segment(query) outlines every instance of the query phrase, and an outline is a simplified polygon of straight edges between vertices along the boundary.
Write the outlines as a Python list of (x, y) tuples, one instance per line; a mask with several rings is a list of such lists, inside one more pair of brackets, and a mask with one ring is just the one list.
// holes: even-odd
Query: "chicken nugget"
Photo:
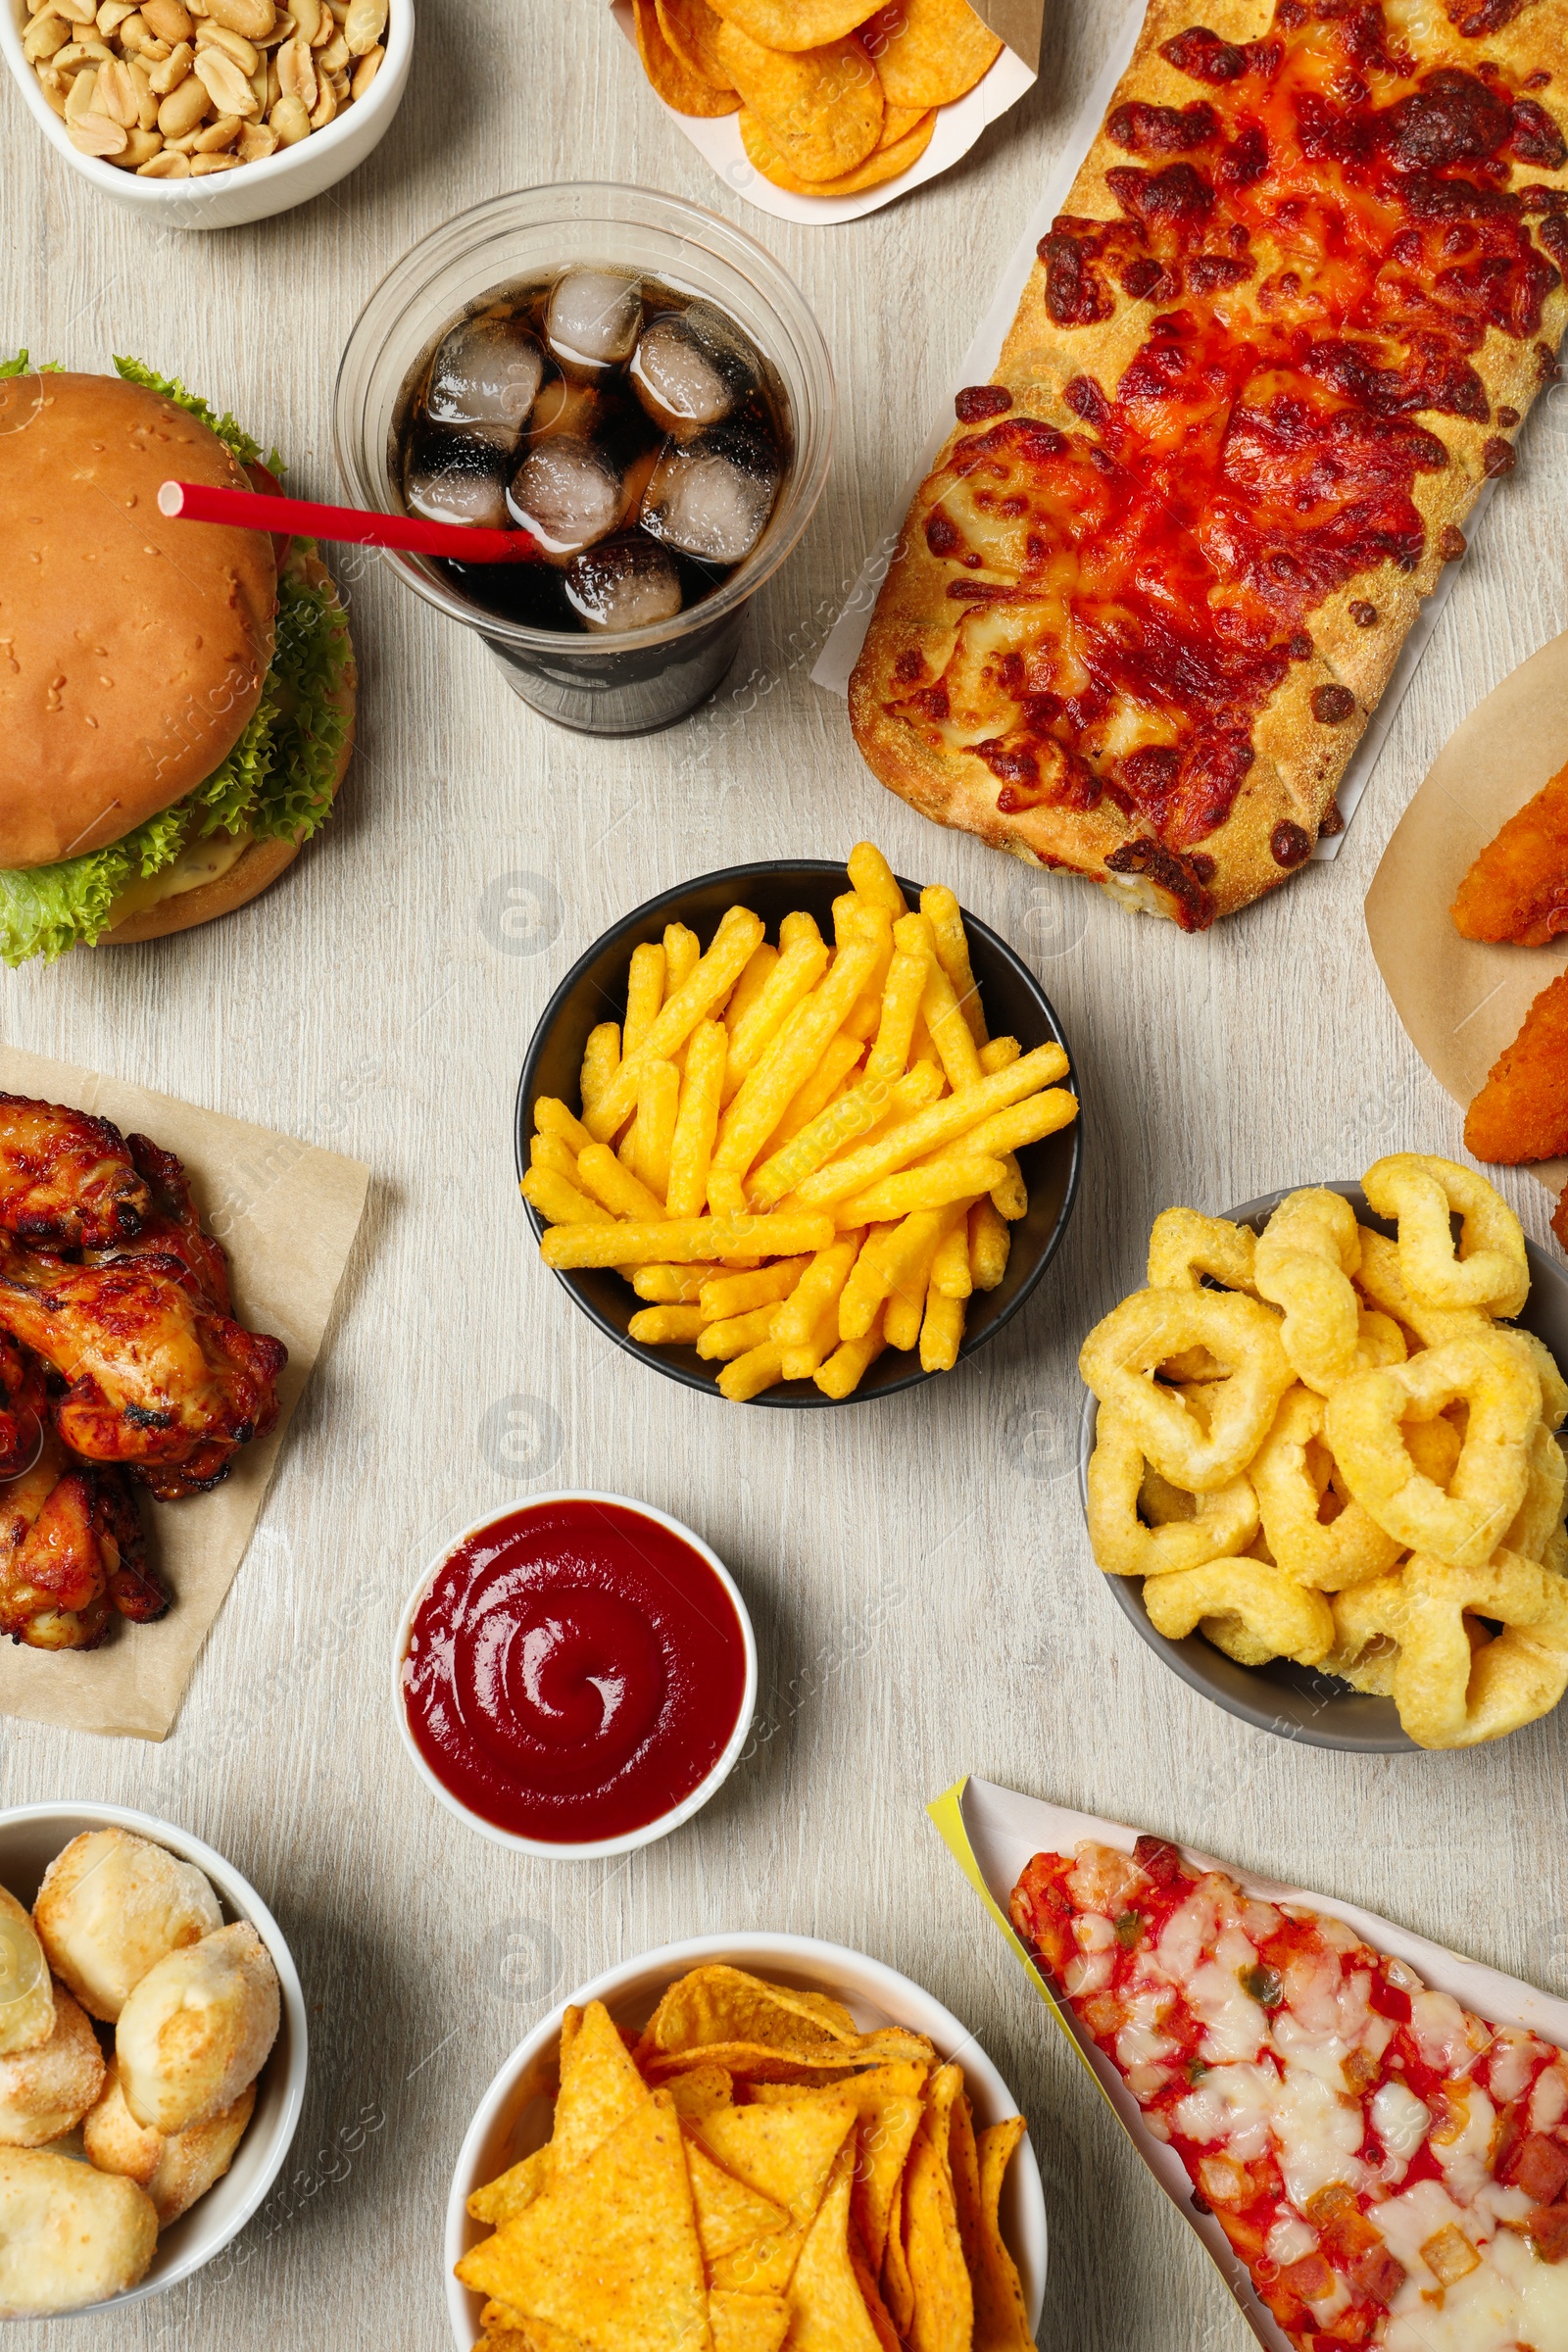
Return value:
[(99, 2096), (105, 2078), (105, 2063), (88, 2017), (64, 1986), (54, 1986), (54, 2027), (47, 2039), (31, 2048), (0, 2058), (0, 2146), (37, 2148), (74, 2129)]
[(231, 2107), (259, 2072), (275, 2039), (280, 2022), (280, 1993), (275, 1968), (254, 1928), (242, 1922), (167, 1955), (140, 1981), (121, 2011), (116, 2037), (120, 2083), (132, 2119), (167, 2134), (182, 2132)]
[(1509, 1164), (1548, 1159), (1568, 1152), (1568, 976), (1565, 972), (1532, 1003), (1519, 1034), (1495, 1063), (1467, 1114), (1464, 1133), (1467, 1148), (1481, 1160)]
[(100, 2171), (131, 2179), (152, 2198), (161, 2230), (167, 2228), (202, 2196), (227, 2170), (255, 2109), (255, 2083), (248, 2084), (233, 2104), (206, 2122), (168, 2136), (137, 2123), (130, 2113), (119, 2083), (118, 2060), (111, 2058), (103, 2093), (82, 2122), (82, 2139), (89, 2161)]
[(1537, 796), (1509, 819), (1473, 863), (1461, 885), (1450, 912), (1461, 936), (1478, 941), (1543, 946), (1568, 930), (1568, 769), (1565, 765)]
[(130, 2289), (145, 2276), (156, 2246), (157, 2217), (151, 2201), (134, 2182), (99, 2173), (76, 2160), (43, 2151), (0, 2147), (0, 2318), (32, 2317), (78, 2309)]
[(222, 1927), (221, 1910), (203, 1872), (155, 1844), (117, 1827), (86, 1833), (74, 1839), (49, 1866), (34, 1903), (33, 1924), (55, 1972), (94, 2018), (115, 2023), (132, 1987), (170, 1951), (193, 1943)]

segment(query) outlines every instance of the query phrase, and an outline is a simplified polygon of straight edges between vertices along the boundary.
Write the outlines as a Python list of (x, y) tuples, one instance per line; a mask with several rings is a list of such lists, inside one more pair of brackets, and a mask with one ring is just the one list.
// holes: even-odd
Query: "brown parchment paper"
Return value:
[[(1568, 760), (1568, 636), (1565, 632), (1521, 664), (1474, 710), (1446, 744), (1388, 844), (1364, 904), (1369, 942), (1401, 1022), (1428, 1066), (1456, 1102), (1467, 1108), (1497, 1057), (1518, 1033), (1532, 1000), (1568, 966), (1568, 938), (1545, 948), (1484, 945), (1460, 938), (1448, 913), (1460, 881), (1477, 855)], [(1530, 1172), (1555, 1195), (1568, 1183), (1568, 1159), (1535, 1164)]]
[(1038, 74), (1043, 25), (1045, 0), (969, 0), (975, 12), (1020, 60)]
[(200, 1648), (243, 1559), (292, 1414), (315, 1363), (366, 1200), (369, 1171), (353, 1160), (137, 1086), (0, 1045), (0, 1090), (64, 1102), (111, 1119), (123, 1132), (142, 1132), (184, 1161), (203, 1220), (229, 1253), (236, 1313), (249, 1327), (276, 1335), (288, 1348), (277, 1429), (264, 1442), (241, 1449), (228, 1479), (211, 1494), (168, 1505), (137, 1495), (157, 1565), (173, 1597), (170, 1611), (156, 1624), (135, 1626), (115, 1617), (103, 1645), (86, 1653), (44, 1653), (0, 1641), (0, 1713), (63, 1728), (159, 1740), (171, 1730)]

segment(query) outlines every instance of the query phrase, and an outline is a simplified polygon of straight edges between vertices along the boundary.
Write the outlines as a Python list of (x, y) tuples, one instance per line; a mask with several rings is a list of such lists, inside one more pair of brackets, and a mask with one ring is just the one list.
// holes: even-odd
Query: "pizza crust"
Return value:
[[(1108, 794), (1087, 808), (1049, 797), (1016, 807), (985, 759), (905, 716), (913, 653), (923, 656), (918, 683), (947, 678), (966, 608), (947, 593), (963, 576), (950, 556), (932, 553), (924, 526), (956, 487), (948, 470), (955, 452), (986, 426), (956, 425), (907, 515), (849, 690), (852, 724), (862, 753), (881, 780), (925, 814), (1034, 863), (1085, 872), (1130, 905), (1199, 928), (1279, 885), (1308, 853), (1333, 806), (1335, 792), (1420, 608), (1447, 562), (1463, 553), (1462, 526), (1489, 472), (1511, 465), (1511, 440), (1537, 393), (1552, 376), (1568, 305), (1561, 279), (1544, 298), (1540, 335), (1519, 338), (1489, 325), (1480, 349), (1467, 355), (1486, 394), (1486, 420), (1424, 409), (1406, 419), (1446, 456), (1439, 469), (1415, 472), (1409, 493), (1425, 541), (1411, 570), (1389, 560), (1354, 573), (1309, 610), (1310, 654), (1297, 660), (1251, 719), (1252, 763), (1220, 824), (1173, 847), (1139, 812), (1125, 813)], [(992, 380), (1011, 395), (999, 423), (1034, 418), (1087, 446), (1097, 432), (1066, 395), (1085, 376), (1112, 400), (1130, 363), (1149, 346), (1152, 322), (1180, 305), (1134, 299), (1116, 285), (1111, 315), (1086, 325), (1058, 326), (1047, 308), (1047, 267), (1037, 260)], [(1568, 13), (1551, 0), (1531, 0), (1511, 22), (1480, 41), (1463, 38), (1434, 0), (1384, 11), (1391, 25), (1401, 18), (1420, 72), (1493, 62), (1516, 84), (1543, 72), (1561, 125), (1568, 129)], [(1214, 92), (1159, 55), (1160, 45), (1199, 22), (1237, 47), (1263, 37), (1273, 21), (1272, 0), (1219, 0), (1195, 16), (1197, 0), (1152, 0), (1137, 51), (1112, 100), (1187, 109)], [(1074, 184), (1065, 213), (1096, 224), (1123, 220), (1108, 172), (1161, 159), (1128, 152), (1102, 127)], [(1262, 235), (1250, 247), (1257, 267), (1234, 296), (1243, 311), (1284, 256)], [(1568, 188), (1568, 167), (1550, 171), (1514, 164), (1509, 188)], [(1298, 828), (1307, 849), (1283, 865), (1271, 846), (1282, 823)], [(1327, 709), (1354, 697), (1347, 716), (1326, 724), (1313, 700), (1327, 686)], [(997, 567), (988, 552), (984, 576), (1019, 578)]]

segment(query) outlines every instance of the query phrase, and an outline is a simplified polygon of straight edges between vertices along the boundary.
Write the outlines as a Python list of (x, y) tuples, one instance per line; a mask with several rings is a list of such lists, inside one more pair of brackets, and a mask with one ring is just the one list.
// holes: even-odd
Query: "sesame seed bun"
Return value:
[(277, 571), (268, 534), (165, 517), (156, 504), (160, 484), (171, 477), (242, 490), (251, 486), (240, 465), (207, 425), (166, 397), (115, 377), (49, 372), (0, 381), (0, 867), (26, 868), (104, 848), (182, 799), (224, 760), (256, 710), (272, 649)]

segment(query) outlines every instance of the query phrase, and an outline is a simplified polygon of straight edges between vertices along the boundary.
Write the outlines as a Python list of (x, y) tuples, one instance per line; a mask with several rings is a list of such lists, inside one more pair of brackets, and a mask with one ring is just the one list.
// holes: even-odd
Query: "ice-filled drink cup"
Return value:
[(602, 182), (519, 190), (458, 217), (414, 247), (379, 285), (354, 327), (338, 374), (335, 425), (338, 464), (356, 504), (516, 532), (524, 560), (498, 565), (384, 554), (416, 593), (482, 636), (516, 694), (545, 715), (584, 732), (613, 735), (652, 731), (684, 716), (716, 688), (736, 655), (745, 604), (797, 544), (824, 485), (836, 400), (826, 344), (799, 290), (761, 247), (715, 216), (675, 198)]

